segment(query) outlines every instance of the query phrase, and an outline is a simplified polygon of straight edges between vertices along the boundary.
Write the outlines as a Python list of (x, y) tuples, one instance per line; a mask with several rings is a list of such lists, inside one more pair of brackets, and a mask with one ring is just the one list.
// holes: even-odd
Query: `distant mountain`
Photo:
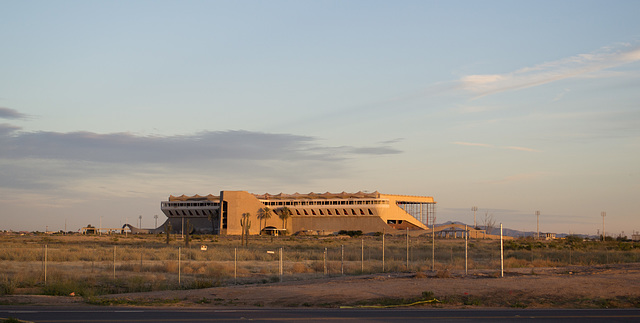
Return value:
[[(520, 237), (535, 237), (537, 233), (534, 231), (524, 231), (509, 229), (503, 227), (503, 235), (517, 238)], [(474, 226), (461, 222), (457, 221), (448, 221), (441, 224), (436, 224), (436, 226), (441, 225), (456, 224), (463, 225), (467, 225), (470, 227)], [(499, 224), (498, 227), (493, 229), (492, 232), (487, 232), (488, 234), (499, 235), (500, 231)], [(578, 236), (584, 238), (595, 238), (595, 236), (586, 235), (582, 234), (571, 234), (571, 235)], [(566, 233), (556, 233), (556, 237), (561, 238), (565, 237), (570, 235)], [(485, 229), (485, 227), (481, 225), (477, 226), (481, 229)], [(547, 232), (540, 232), (541, 236)]]

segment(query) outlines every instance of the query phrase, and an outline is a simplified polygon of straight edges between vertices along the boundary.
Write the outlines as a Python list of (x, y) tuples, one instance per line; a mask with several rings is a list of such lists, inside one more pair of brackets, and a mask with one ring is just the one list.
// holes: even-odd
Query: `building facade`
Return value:
[[(221, 191), (219, 195), (170, 196), (168, 200), (161, 202), (161, 210), (169, 218), (161, 228), (166, 228), (169, 223), (173, 232), (189, 231), (199, 233), (208, 233), (224, 235), (240, 235), (242, 230), (241, 221), (244, 214), (251, 222), (249, 234), (259, 234), (263, 232), (280, 232), (285, 230), (289, 233), (331, 234), (342, 230), (351, 231), (359, 230), (364, 233), (379, 232), (391, 232), (397, 230), (427, 230), (435, 220), (435, 202), (433, 197), (382, 194), (378, 192), (336, 193), (282, 194), (272, 195), (267, 193), (260, 195), (242, 191)], [(282, 214), (290, 214), (288, 218), (282, 220)], [(270, 214), (268, 218), (263, 216)]]

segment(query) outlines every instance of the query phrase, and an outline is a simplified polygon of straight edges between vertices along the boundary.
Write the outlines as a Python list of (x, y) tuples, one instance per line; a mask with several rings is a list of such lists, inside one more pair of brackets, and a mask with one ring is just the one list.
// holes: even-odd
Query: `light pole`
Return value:
[(605, 232), (605, 220), (606, 212), (602, 211), (604, 212), (601, 212), (602, 220), (602, 229), (603, 243), (606, 239), (604, 238), (606, 237)]
[(142, 228), (141, 222), (142, 218), (142, 215), (139, 215), (139, 228)]
[(539, 240), (539, 219), (540, 211), (535, 211), (535, 214), (537, 218), (537, 240)]
[(475, 206), (474, 205), (471, 209), (474, 213), (474, 229), (478, 228), (477, 227), (476, 220), (476, 211), (479, 209)]
[(154, 214), (155, 224), (156, 229), (158, 227), (157, 224), (158, 215), (156, 214), (155, 216)]

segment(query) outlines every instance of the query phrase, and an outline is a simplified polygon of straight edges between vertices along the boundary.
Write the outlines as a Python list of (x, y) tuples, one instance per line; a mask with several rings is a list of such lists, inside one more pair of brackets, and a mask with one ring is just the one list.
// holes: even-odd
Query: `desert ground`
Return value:
[(486, 307), (559, 308), (589, 308), (640, 307), (640, 263), (589, 266), (573, 266), (550, 268), (513, 268), (504, 272), (504, 277), (500, 277), (500, 271), (474, 270), (465, 275), (464, 271), (449, 271), (406, 273), (391, 273), (354, 276), (341, 276), (309, 280), (240, 285), (192, 290), (160, 291), (111, 295), (104, 295), (89, 299), (71, 296), (7, 295), (0, 297), (0, 304), (55, 304), (59, 305), (87, 303), (109, 305), (140, 306), (150, 305), (157, 306), (221, 307), (226, 306), (259, 307), (340, 307), (347, 306), (366, 307), (389, 306), (422, 306), (464, 308)]

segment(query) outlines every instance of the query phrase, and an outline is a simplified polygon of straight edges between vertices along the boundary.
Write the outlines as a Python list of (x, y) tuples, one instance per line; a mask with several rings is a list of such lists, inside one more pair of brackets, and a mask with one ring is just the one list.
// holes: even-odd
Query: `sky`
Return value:
[(472, 206), (477, 206), (477, 224), (489, 216), (510, 229), (536, 231), (536, 211), (540, 211), (540, 232), (595, 234), (602, 230), (602, 212), (606, 212), (605, 233), (614, 236), (640, 231), (640, 210), (637, 206), (640, 184), (640, 1), (329, 1), (27, 1), (0, 0), (0, 230), (76, 230), (88, 224), (117, 228), (126, 222), (149, 227), (165, 222), (159, 204), (171, 195), (218, 194), (222, 190), (243, 190), (260, 194), (377, 191), (388, 194), (431, 196), (437, 201), (437, 222), (458, 221), (473, 224)]

